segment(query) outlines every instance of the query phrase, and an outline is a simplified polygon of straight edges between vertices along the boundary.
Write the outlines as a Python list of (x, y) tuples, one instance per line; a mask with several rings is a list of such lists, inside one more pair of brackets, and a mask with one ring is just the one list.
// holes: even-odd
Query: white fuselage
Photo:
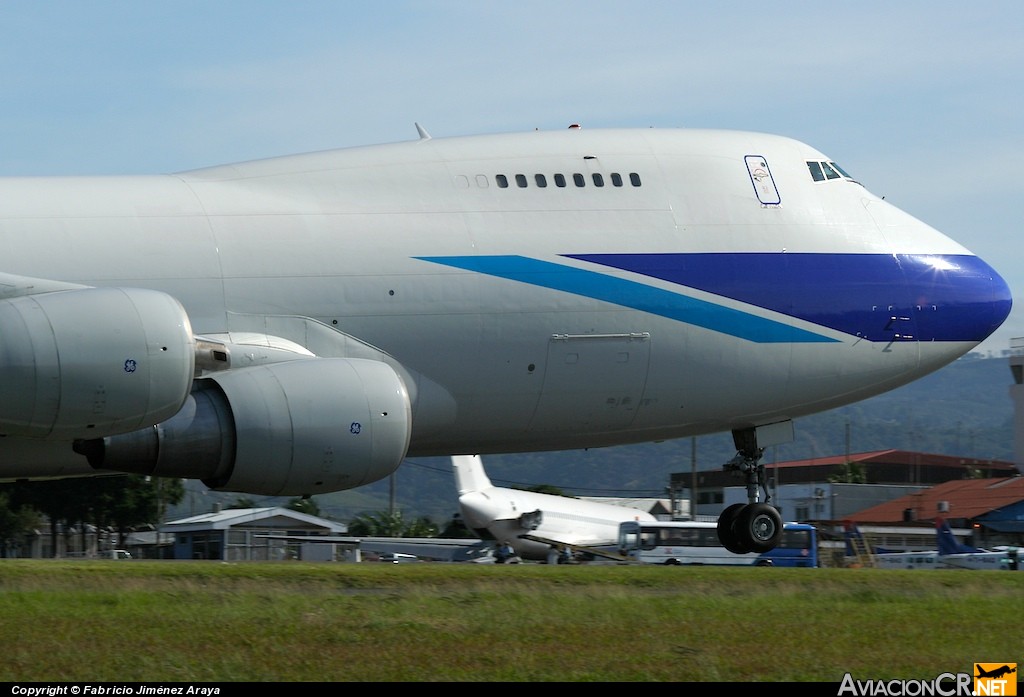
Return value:
[[(960, 245), (845, 178), (814, 182), (806, 164), (829, 159), (800, 142), (774, 136), (719, 131), (573, 130), (564, 132), (435, 139), (285, 157), (163, 176), (0, 179), (0, 271), (16, 276), (90, 286), (159, 289), (182, 303), (195, 334), (230, 341), (242, 336), (302, 349), (317, 357), (363, 358), (392, 365), (407, 388), (411, 411), (410, 456), (581, 448), (680, 437), (773, 423), (863, 399), (914, 380), (964, 354), (994, 330), (1009, 311), (1009, 291), (1001, 279)], [(63, 444), (45, 440), (0, 447), (0, 476), (18, 476), (28, 456), (59, 474), (75, 470)]]
[(494, 486), (485, 472), (481, 458), (474, 455), (452, 456), (460, 512), (464, 525), (484, 539), (490, 539), (499, 544), (507, 542), (522, 559), (547, 560), (552, 550), (567, 546), (575, 549), (592, 548), (611, 550), (617, 546), (620, 523), (626, 521), (654, 521), (655, 517), (647, 511), (615, 504), (583, 500), (572, 497)]

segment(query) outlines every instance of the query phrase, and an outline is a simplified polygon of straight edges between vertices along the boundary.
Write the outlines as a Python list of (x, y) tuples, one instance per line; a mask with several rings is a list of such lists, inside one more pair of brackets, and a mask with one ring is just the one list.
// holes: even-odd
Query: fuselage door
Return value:
[(744, 159), (757, 197), (762, 205), (777, 205), (781, 203), (781, 198), (765, 158), (758, 155), (747, 155)]
[(611, 334), (555, 335), (549, 341), (546, 371), (541, 395), (531, 426), (531, 430), (542, 431), (572, 430), (582, 432), (599, 432), (609, 429), (626, 428), (632, 423), (642, 402), (650, 359), (650, 334), (646, 332)]

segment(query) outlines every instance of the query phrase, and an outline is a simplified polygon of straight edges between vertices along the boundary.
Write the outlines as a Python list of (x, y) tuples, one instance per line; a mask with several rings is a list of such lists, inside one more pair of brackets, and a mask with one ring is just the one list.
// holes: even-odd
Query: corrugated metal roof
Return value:
[(269, 522), (274, 519), (285, 519), (294, 521), (304, 527), (321, 527), (335, 534), (347, 533), (347, 526), (283, 507), (266, 507), (264, 508), (230, 509), (198, 515), (165, 523), (160, 527), (167, 532), (203, 529), (223, 529), (244, 524), (262, 521)]
[(894, 449), (881, 450), (820, 457), (774, 463), (764, 463), (768, 468), (777, 467), (787, 469), (814, 466), (842, 465), (847, 462), (868, 464), (873, 463), (896, 464), (928, 464), (932, 466), (944, 466), (961, 468), (978, 464), (995, 469), (1016, 470), (1014, 463), (1008, 461), (992, 460), (979, 460), (975, 458), (961, 457)]
[(913, 509), (916, 521), (932, 520), (937, 517), (952, 519), (974, 520), (996, 510), (1024, 501), (1024, 476), (1004, 478), (952, 480), (863, 510), (846, 517), (854, 523), (892, 523), (903, 522), (905, 509)]

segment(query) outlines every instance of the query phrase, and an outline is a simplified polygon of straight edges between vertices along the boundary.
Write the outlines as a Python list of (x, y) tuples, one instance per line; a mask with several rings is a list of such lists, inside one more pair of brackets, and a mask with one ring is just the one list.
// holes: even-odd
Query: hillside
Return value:
[[(795, 442), (770, 449), (765, 458), (768, 463), (838, 454), (892, 448), (984, 459), (1013, 460), (1013, 406), (1008, 392), (1012, 381), (1007, 359), (970, 354), (938, 372), (897, 390), (856, 404), (797, 420)], [(698, 470), (718, 469), (735, 454), (730, 435), (726, 433), (657, 443), (565, 452), (495, 455), (484, 457), (488, 473), (497, 486), (554, 485), (574, 495), (664, 496), (672, 472), (690, 471), (694, 442)], [(362, 513), (388, 511), (393, 492), (394, 505), (407, 519), (424, 516), (443, 526), (457, 511), (455, 484), (447, 458), (417, 458), (406, 460), (392, 478), (352, 491), (314, 497), (323, 517), (345, 522)], [(241, 495), (211, 492), (196, 483), (181, 505), (169, 512), (168, 519), (210, 511), (215, 502), (227, 507)], [(250, 497), (259, 505), (280, 505), (288, 500)]]

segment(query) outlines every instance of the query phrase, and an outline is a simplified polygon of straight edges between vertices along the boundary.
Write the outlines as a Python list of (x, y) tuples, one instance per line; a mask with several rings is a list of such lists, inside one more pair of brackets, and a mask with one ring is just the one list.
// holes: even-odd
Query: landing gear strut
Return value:
[[(770, 498), (766, 485), (764, 467), (760, 462), (763, 452), (757, 445), (756, 431), (752, 428), (733, 431), (733, 437), (737, 450), (736, 455), (723, 466), (725, 470), (737, 472), (745, 477), (748, 503), (731, 505), (724, 510), (718, 520), (717, 531), (721, 545), (731, 552), (739, 554), (751, 552), (763, 553), (772, 550), (782, 538), (783, 522), (777, 509), (769, 504)], [(758, 500), (763, 490), (764, 502)]]

